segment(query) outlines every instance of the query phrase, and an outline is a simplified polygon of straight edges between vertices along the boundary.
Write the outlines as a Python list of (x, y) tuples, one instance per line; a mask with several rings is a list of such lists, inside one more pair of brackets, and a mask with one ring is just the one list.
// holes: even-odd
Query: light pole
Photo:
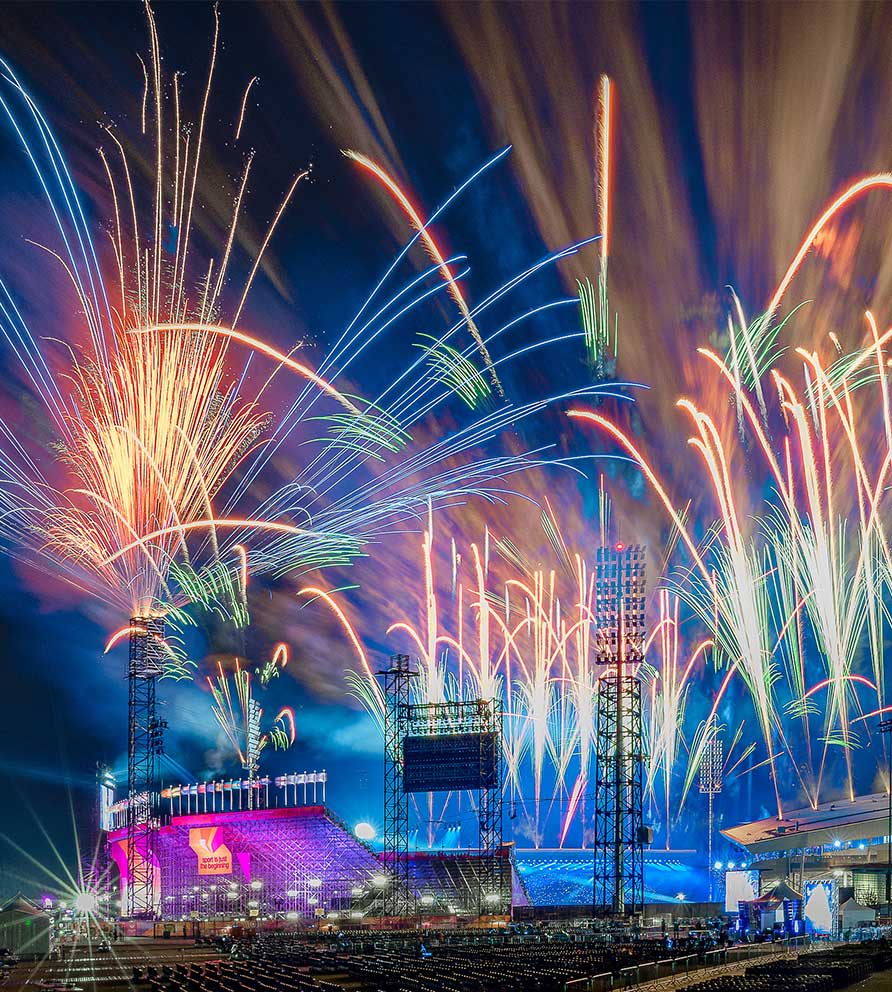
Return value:
[(878, 723), (880, 732), (887, 735), (889, 739), (887, 746), (887, 764), (888, 776), (887, 787), (888, 803), (887, 826), (887, 866), (885, 880), (885, 893), (887, 908), (887, 918), (892, 916), (892, 718), (888, 718)]

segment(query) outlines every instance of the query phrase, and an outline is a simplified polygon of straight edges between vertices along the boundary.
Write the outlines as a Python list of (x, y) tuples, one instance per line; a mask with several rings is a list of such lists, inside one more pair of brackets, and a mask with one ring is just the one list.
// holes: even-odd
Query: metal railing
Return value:
[(700, 978), (703, 972), (738, 968), (754, 959), (768, 956), (783, 957), (789, 955), (793, 950), (808, 946), (808, 938), (799, 937), (769, 943), (740, 945), (649, 962), (645, 962), (612, 971), (567, 981), (563, 986), (564, 992), (613, 992), (613, 990), (646, 989), (658, 990), (676, 986), (676, 983), (697, 972)]

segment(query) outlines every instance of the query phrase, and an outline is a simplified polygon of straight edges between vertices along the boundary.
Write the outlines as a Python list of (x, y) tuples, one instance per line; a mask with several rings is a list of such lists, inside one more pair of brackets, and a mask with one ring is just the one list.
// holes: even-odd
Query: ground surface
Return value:
[(84, 946), (66, 950), (65, 958), (19, 963), (0, 983), (5, 992), (52, 992), (53, 988), (81, 989), (85, 992), (122, 992), (130, 987), (134, 967), (143, 968), (151, 964), (160, 969), (164, 965), (212, 960), (220, 957), (219, 950), (203, 945), (196, 946), (190, 941), (156, 940), (138, 939), (116, 942), (110, 952), (97, 953), (96, 949)]
[[(111, 952), (97, 953), (95, 948), (81, 947), (68, 951), (65, 958), (18, 964), (0, 983), (3, 992), (125, 992), (133, 988), (131, 981), (134, 967), (143, 969), (150, 964), (160, 969), (164, 965), (184, 964), (219, 959), (220, 955), (216, 949), (203, 945), (195, 945), (190, 941), (137, 939), (116, 943)], [(719, 968), (707, 968), (653, 982), (644, 983), (640, 988), (649, 992), (681, 992), (689, 986), (718, 975), (742, 974), (748, 962), (742, 962), (738, 965), (726, 965)], [(892, 970), (879, 973), (849, 988), (848, 992), (892, 992)], [(776, 955), (769, 954), (760, 959), (765, 962)], [(334, 976), (326, 976), (330, 982)]]
[(892, 970), (885, 971), (876, 973), (869, 978), (855, 985), (850, 987), (850, 992), (892, 992)]

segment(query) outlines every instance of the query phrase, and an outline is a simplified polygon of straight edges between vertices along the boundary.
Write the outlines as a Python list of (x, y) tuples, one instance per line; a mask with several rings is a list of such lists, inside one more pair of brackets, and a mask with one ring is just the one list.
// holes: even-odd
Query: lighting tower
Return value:
[(878, 729), (889, 738), (887, 744), (888, 766), (888, 776), (887, 787), (888, 803), (887, 826), (887, 866), (885, 880), (885, 899), (887, 906), (887, 918), (892, 918), (892, 718), (886, 718), (879, 723)]
[(636, 670), (645, 657), (645, 548), (639, 545), (627, 546), (620, 543), (598, 551), (595, 575), (596, 662), (606, 667), (598, 682), (597, 711), (595, 829), (593, 892), (593, 913), (606, 912), (619, 916), (639, 914), (643, 909), (644, 888), (643, 869), (643, 844), (650, 839), (643, 825), (643, 781), (644, 753), (641, 712), (641, 685)]
[(715, 716), (713, 716), (706, 728), (707, 739), (699, 771), (699, 792), (708, 796), (708, 843), (709, 901), (713, 902), (715, 870), (713, 866), (714, 802), (714, 797), (722, 792), (724, 759), (723, 750), (723, 741), (719, 735)]
[(243, 766), (248, 776), (248, 808), (253, 809), (255, 804), (254, 793), (254, 782), (258, 775), (261, 735), (261, 721), (262, 711), (257, 700), (252, 697), (248, 699), (245, 759)]
[(390, 668), (378, 672), (376, 676), (382, 680), (385, 699), (384, 730), (384, 811), (382, 837), (384, 866), (389, 876), (384, 891), (384, 915), (397, 916), (409, 916), (411, 911), (410, 900), (408, 845), (409, 794), (404, 790), (402, 765), (403, 741), (407, 730), (411, 680), (419, 674), (411, 668), (409, 656), (400, 654), (392, 656)]
[(167, 726), (166, 721), (158, 720), (156, 704), (156, 684), (164, 669), (164, 618), (157, 616), (132, 618), (130, 624), (128, 680), (128, 770), (127, 843), (128, 874), (123, 915), (130, 917), (153, 918), (156, 912), (154, 886), (155, 844), (160, 811), (158, 784), (158, 758), (163, 752), (163, 733)]

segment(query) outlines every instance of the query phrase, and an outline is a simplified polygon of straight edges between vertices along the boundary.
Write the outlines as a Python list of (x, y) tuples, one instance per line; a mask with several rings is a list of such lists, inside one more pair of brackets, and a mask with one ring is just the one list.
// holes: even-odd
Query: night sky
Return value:
[[(437, 228), (448, 251), (468, 255), (471, 272), (462, 285), (474, 301), (550, 250), (594, 234), (592, 98), (599, 73), (611, 74), (619, 97), (611, 298), (622, 322), (618, 376), (650, 385), (625, 419), (698, 518), (710, 519), (709, 499), (689, 468), (688, 425), (673, 405), (678, 396), (709, 388), (696, 346), (719, 343), (731, 284), (752, 313), (764, 305), (810, 221), (847, 179), (890, 165), (892, 70), (889, 9), (852, 4), (355, 4), (222, 4), (219, 66), (211, 103), (200, 234), (205, 250), (219, 235), (247, 149), (256, 149), (245, 223), (239, 232), (240, 272), (295, 172), (312, 166), (275, 236), (249, 306), (250, 325), (281, 349), (305, 340), (307, 355), (319, 356), (351, 317), (410, 233), (401, 213), (340, 154), (350, 147), (386, 163), (428, 213), (493, 153), (510, 144), (513, 151), (460, 198)], [(49, 865), (52, 842), (73, 862), (73, 818), (89, 837), (97, 762), (126, 768), (124, 654), (101, 655), (107, 634), (120, 620), (7, 556), (0, 557), (0, 833), (0, 895), (49, 883), (15, 848), (21, 846)], [(65, 149), (95, 226), (101, 229), (110, 209), (97, 149), (110, 122), (136, 142), (148, 36), (142, 4), (4, 4), (0, 5), (0, 51), (27, 84)], [(272, 756), (265, 771), (328, 769), (330, 805), (348, 821), (380, 819), (381, 754), (374, 724), (345, 692), (350, 649), (328, 615), (296, 606), (296, 582), (286, 579), (252, 585), (253, 627), (244, 646), (248, 657), (263, 659), (280, 638), (292, 644), (293, 661), (274, 691), (275, 705), (293, 704), (298, 714), (298, 742), (290, 754)], [(830, 328), (852, 345), (862, 340), (861, 311), (871, 305), (888, 325), (892, 268), (884, 254), (891, 202), (872, 195), (832, 231), (847, 264), (810, 265), (796, 289), (795, 300), (815, 300), (794, 326), (800, 340), (822, 340)], [(76, 305), (57, 266), (28, 241), (52, 238), (48, 214), (21, 150), (5, 120), (0, 128), (0, 276), (14, 288), (37, 335), (66, 337)], [(327, 586), (360, 585), (347, 596), (350, 614), (374, 660), (399, 647), (384, 634), (392, 619), (420, 615), (419, 527), (371, 550), (350, 572), (325, 575)], [(576, 547), (592, 550), (598, 470), (608, 472), (622, 532), (657, 546), (668, 536), (668, 523), (635, 470), (586, 461), (583, 476), (554, 468), (517, 487), (528, 494), (546, 489)], [(186, 777), (236, 774), (198, 685), (172, 684), (164, 691), (169, 753)], [(210, 4), (159, 4), (156, 13), (165, 73), (181, 70), (184, 98), (194, 108), (204, 82), (213, 23)], [(515, 402), (581, 385), (587, 373), (578, 349), (558, 347), (506, 369), (505, 387)], [(487, 519), (544, 558), (548, 543), (528, 535), (536, 511), (520, 499), (513, 509), (494, 511), (472, 503), (443, 519), (442, 533), (478, 541)], [(610, 448), (568, 421), (561, 405), (518, 427), (507, 444), (554, 445), (553, 455), (581, 455)], [(575, 278), (593, 271), (594, 247), (521, 287), (499, 317), (575, 292)], [(754, 774), (733, 788), (734, 819), (770, 811), (768, 782)], [(353, 372), (355, 389), (371, 394), (390, 379), (389, 353)], [(200, 664), (231, 646), (220, 631), (197, 630), (187, 646)], [(25, 400), (10, 354), (1, 353), (5, 409)], [(531, 320), (522, 334), (559, 334), (573, 319), (549, 316)], [(695, 688), (692, 710), (702, 713), (720, 676), (706, 672)], [(233, 143), (233, 125), (246, 84), (255, 74), (241, 143)], [(455, 319), (445, 301), (424, 313), (433, 332)], [(755, 472), (743, 480), (754, 510), (765, 495), (765, 480)], [(698, 807), (679, 828), (679, 845), (697, 823)], [(420, 251), (407, 262), (407, 273), (428, 264)], [(403, 347), (418, 328), (405, 326)], [(875, 785), (868, 769), (859, 786)]]

